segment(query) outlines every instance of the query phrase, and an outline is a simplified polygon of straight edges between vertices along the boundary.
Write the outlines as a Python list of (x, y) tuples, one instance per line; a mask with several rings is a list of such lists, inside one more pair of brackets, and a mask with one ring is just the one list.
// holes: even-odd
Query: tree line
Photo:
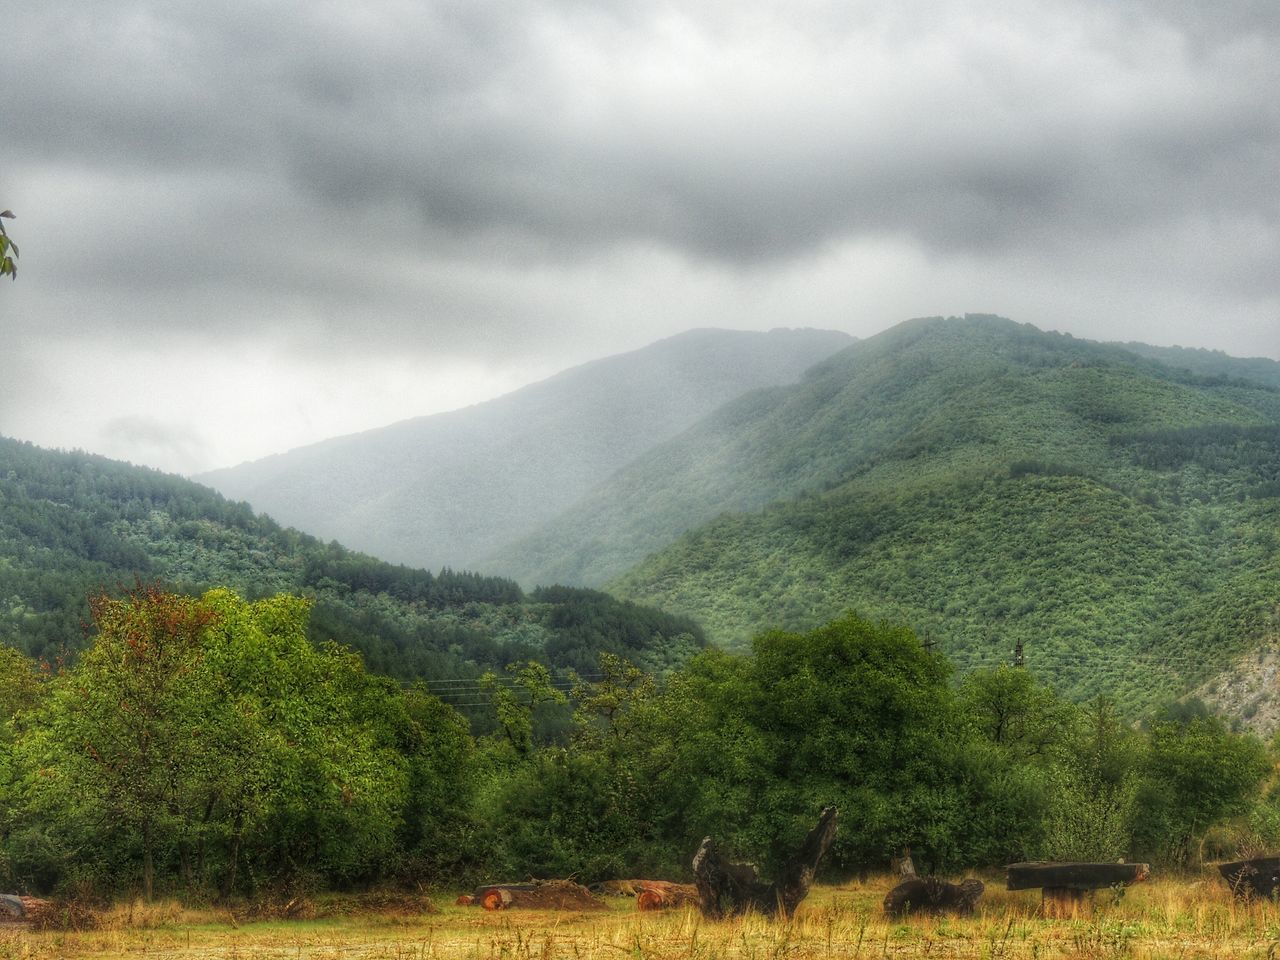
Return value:
[[(34, 662), (12, 648), (0, 649), (0, 886), (25, 891), (217, 898), (289, 890), (572, 876), (583, 881), (642, 875), (687, 878), (691, 853), (707, 833), (768, 871), (796, 844), (822, 805), (839, 805), (843, 825), (825, 867), (839, 876), (881, 868), (905, 845), (925, 869), (947, 872), (1031, 858), (1108, 860), (1135, 857), (1175, 866), (1280, 841), (1280, 802), (1272, 786), (1272, 749), (1253, 737), (1234, 733), (1195, 704), (1170, 707), (1134, 727), (1104, 698), (1080, 705), (1064, 701), (1026, 670), (1003, 666), (953, 680), (950, 664), (905, 628), (848, 616), (807, 633), (766, 632), (744, 656), (707, 649), (661, 679), (615, 655), (603, 654), (596, 675), (567, 686), (537, 662), (482, 677), (474, 688), (493, 716), (477, 733), (441, 691), (372, 674), (352, 650), (307, 639), (311, 602), (284, 594), (250, 601), (222, 588), (196, 598), (140, 586), (122, 596), (93, 598), (93, 641), (73, 665)], [(539, 731), (539, 715), (572, 712), (569, 723)]]

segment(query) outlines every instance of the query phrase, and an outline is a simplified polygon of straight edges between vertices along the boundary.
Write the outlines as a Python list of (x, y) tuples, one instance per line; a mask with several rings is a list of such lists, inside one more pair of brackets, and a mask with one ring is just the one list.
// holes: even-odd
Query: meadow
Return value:
[(0, 958), (199, 958), (236, 960), (301, 958), (342, 960), (442, 958), (449, 960), (480, 958), (603, 960), (676, 960), (680, 958), (935, 958), (1135, 958), (1141, 960), (1208, 958), (1275, 958), (1280, 951), (1280, 905), (1270, 902), (1238, 903), (1219, 879), (1209, 875), (1158, 880), (1133, 887), (1122, 896), (1101, 892), (1089, 916), (1053, 920), (1040, 918), (1038, 892), (1007, 893), (999, 876), (989, 878), (980, 911), (972, 918), (886, 919), (880, 901), (892, 882), (887, 876), (836, 886), (817, 886), (790, 923), (755, 917), (708, 923), (695, 910), (639, 914), (629, 900), (617, 900), (606, 913), (511, 911), (488, 913), (473, 907), (456, 907), (446, 892), (434, 894), (435, 910), (426, 913), (404, 901), (319, 900), (306, 906), (318, 919), (249, 921), (224, 910), (186, 908), (174, 902), (119, 904), (99, 916), (96, 930), (47, 932), (0, 926)]

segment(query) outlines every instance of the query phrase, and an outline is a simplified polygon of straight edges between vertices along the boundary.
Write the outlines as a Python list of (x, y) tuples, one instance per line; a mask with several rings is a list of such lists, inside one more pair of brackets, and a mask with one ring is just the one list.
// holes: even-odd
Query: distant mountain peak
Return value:
[(335, 539), (389, 560), (423, 566), (470, 566), (568, 507), (582, 494), (647, 450), (673, 436), (727, 402), (753, 390), (797, 381), (807, 368), (855, 341), (847, 334), (826, 330), (776, 328), (767, 332), (698, 328), (668, 337), (642, 349), (587, 362), (498, 398), (451, 412), (407, 419), (375, 430), (339, 437), (195, 478), (234, 499), (246, 501), (284, 523), (328, 539)]

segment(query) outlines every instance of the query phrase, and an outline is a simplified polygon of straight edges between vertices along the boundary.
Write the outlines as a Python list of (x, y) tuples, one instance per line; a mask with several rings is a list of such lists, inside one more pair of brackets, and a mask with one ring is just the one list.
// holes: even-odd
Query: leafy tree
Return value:
[(1049, 788), (1050, 800), (1046, 805), (1042, 857), (1049, 860), (1107, 862), (1126, 857), (1130, 851), (1137, 796), (1137, 780), (1130, 777), (1118, 785), (1106, 783), (1065, 767), (1057, 767), (1052, 772)]
[(1138, 804), (1144, 813), (1139, 822), (1139, 840), (1145, 849), (1162, 854), (1166, 859), (1181, 865), (1198, 860), (1198, 843), (1211, 826), (1247, 811), (1272, 767), (1266, 748), (1254, 736), (1233, 734), (1219, 718), (1195, 717), (1184, 722), (1163, 719), (1151, 724)]
[(198, 799), (234, 760), (223, 753), (219, 728), (227, 718), (213, 678), (204, 660), (201, 636), (213, 619), (213, 611), (196, 600), (163, 593), (153, 588), (139, 588), (122, 601), (100, 595), (90, 602), (99, 636), (77, 670), (54, 681), (47, 726), (36, 733), (34, 745), (46, 776), (37, 779), (37, 807), (45, 811), (65, 797), (75, 797), (74, 807), (66, 812), (79, 815), (81, 829), (121, 835), (140, 849), (143, 894), (153, 896), (157, 851), (183, 830)]
[(503, 746), (519, 757), (526, 757), (533, 750), (534, 716), (539, 706), (546, 704), (565, 704), (566, 698), (553, 683), (551, 673), (546, 666), (534, 660), (521, 664), (510, 664), (507, 671), (512, 674), (511, 682), (505, 683), (490, 671), (481, 677), (482, 688), (490, 697), (496, 714)]
[(471, 790), (470, 742), (461, 717), (422, 690), (405, 693), (395, 681), (367, 674), (358, 655), (332, 645), (315, 648), (305, 636), (310, 602), (282, 595), (249, 603), (227, 590), (211, 591), (199, 600), (142, 587), (120, 599), (94, 598), (97, 638), (74, 667), (55, 679), (39, 715), (19, 744), (17, 759), (25, 770), (22, 813), (28, 823), (52, 824), (65, 859), (114, 889), (138, 875), (144, 894), (151, 897), (160, 882), (192, 889), (311, 883), (335, 884), (392, 875), (412, 864), (441, 866), (459, 852), (430, 854), (464, 817)]
[(1002, 665), (990, 670), (976, 671), (965, 676), (959, 687), (959, 709), (978, 734), (997, 747), (1022, 760), (1050, 762), (1075, 731), (1076, 711), (1035, 678), (1028, 670)]
[(905, 843), (926, 848), (939, 860), (955, 859), (969, 801), (962, 790), (951, 790), (959, 771), (955, 742), (965, 729), (957, 723), (946, 661), (922, 647), (910, 630), (848, 616), (806, 634), (769, 632), (756, 639), (752, 657), (705, 653), (671, 681), (670, 690), (650, 715), (662, 742), (653, 774), (661, 808), (655, 815), (691, 851), (701, 836), (712, 832), (741, 854), (775, 866), (800, 840), (818, 808), (833, 802), (858, 830), (842, 831), (831, 851), (833, 865), (847, 869), (884, 862)]

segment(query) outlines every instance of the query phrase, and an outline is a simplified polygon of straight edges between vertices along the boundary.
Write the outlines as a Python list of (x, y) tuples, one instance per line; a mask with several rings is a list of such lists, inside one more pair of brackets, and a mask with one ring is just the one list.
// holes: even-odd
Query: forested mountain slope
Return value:
[(813, 330), (775, 330), (765, 333), (706, 329), (691, 331), (636, 351), (589, 363), (489, 402), (328, 441), (197, 478), (288, 525), (365, 550), (387, 560), (434, 568), (442, 565), (483, 567), (483, 560), (569, 506), (620, 467), (657, 444), (673, 437), (724, 403), (757, 387), (794, 382), (805, 369), (853, 341), (843, 333)]
[(310, 629), (313, 641), (336, 640), (360, 650), (372, 670), (405, 678), (474, 676), (482, 669), (533, 657), (554, 666), (592, 672), (600, 649), (621, 654), (654, 670), (680, 662), (704, 642), (698, 625), (592, 591), (557, 588), (526, 594), (512, 580), (447, 570), (435, 573), (393, 565), (282, 527), (192, 481), (88, 454), (56, 452), (0, 437), (0, 642), (50, 660), (81, 645), (89, 593), (156, 581), (191, 591), (225, 585), (251, 598), (284, 592), (315, 597)]
[(620, 594), (700, 618), (713, 640), (735, 645), (766, 626), (809, 627), (849, 609), (907, 622), (937, 638), (963, 665), (1008, 658), (1017, 642), (1073, 696), (1109, 689), (1136, 701), (1183, 690), (1239, 650), (1276, 631), (1280, 576), (1280, 390), (1229, 376), (1202, 377), (1132, 353), (991, 318), (913, 321), (851, 347), (817, 367), (799, 386), (744, 398), (635, 465), (595, 494), (596, 510), (580, 509), (564, 538), (589, 543), (580, 525), (616, 528), (618, 538), (599, 557), (580, 552), (557, 573), (618, 568), (672, 532), (715, 511), (735, 511), (703, 524), (611, 584)]
[[(922, 473), (984, 472), (992, 459), (1037, 459), (1078, 463), (1106, 460), (1114, 426), (1149, 429), (1218, 423), (1261, 424), (1274, 421), (1280, 394), (1217, 375), (1205, 378), (1141, 357), (1124, 348), (1078, 340), (988, 316), (960, 319), (927, 318), (905, 323), (853, 345), (809, 370), (800, 384), (752, 393), (728, 404), (681, 435), (641, 457), (584, 497), (574, 507), (491, 561), (523, 582), (603, 583), (721, 512), (749, 510), (846, 481), (850, 474), (878, 470), (914, 483), (927, 479)], [(891, 466), (911, 461), (907, 471)]]
[(1230, 356), (1222, 351), (1181, 347), (1163, 347), (1134, 342), (1128, 342), (1118, 345), (1142, 356), (1155, 359), (1171, 367), (1184, 369), (1203, 376), (1237, 379), (1242, 378), (1280, 389), (1280, 361), (1262, 357), (1239, 358)]

